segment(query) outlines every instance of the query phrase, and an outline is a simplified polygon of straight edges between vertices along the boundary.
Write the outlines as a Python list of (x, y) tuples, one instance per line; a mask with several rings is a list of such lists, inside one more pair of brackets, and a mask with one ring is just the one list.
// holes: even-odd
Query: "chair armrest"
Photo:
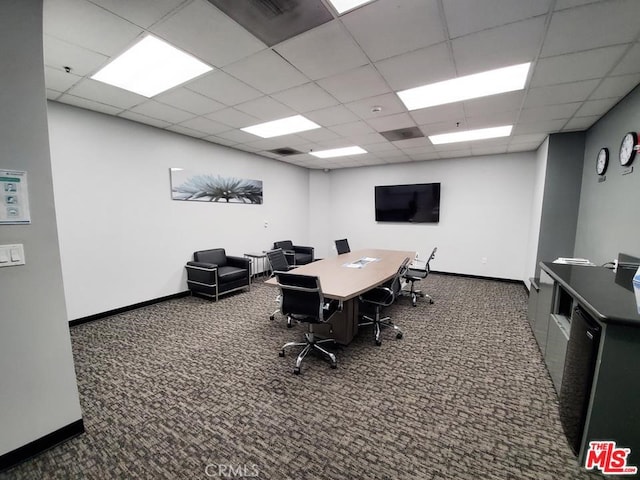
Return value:
[(395, 296), (393, 292), (390, 288), (386, 287), (379, 286), (372, 289), (364, 293), (359, 296), (360, 301), (367, 303), (371, 303), (383, 306), (388, 306), (392, 304), (395, 299)]
[(217, 264), (208, 263), (204, 262), (188, 261), (184, 268), (198, 270), (213, 271), (217, 270), (218, 266)]
[(250, 269), (250, 267), (251, 259), (245, 257), (231, 256), (227, 256), (227, 265), (239, 268)]

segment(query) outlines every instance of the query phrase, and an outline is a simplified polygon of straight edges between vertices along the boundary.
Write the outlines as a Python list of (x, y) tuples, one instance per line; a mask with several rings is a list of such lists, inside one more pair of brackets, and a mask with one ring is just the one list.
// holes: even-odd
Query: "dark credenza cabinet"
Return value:
[[(640, 317), (631, 285), (620, 281), (612, 270), (600, 267), (569, 265), (540, 262), (541, 276), (532, 284), (530, 302), (535, 302), (535, 314), (528, 316), (531, 326), (561, 403), (560, 412), (569, 441), (577, 455), (579, 464), (583, 466), (590, 441), (615, 441), (618, 446), (632, 449), (627, 458), (628, 465), (640, 466)], [(592, 338), (595, 331), (599, 332), (593, 342), (584, 341), (584, 334)], [(580, 326), (586, 323), (592, 327)]]

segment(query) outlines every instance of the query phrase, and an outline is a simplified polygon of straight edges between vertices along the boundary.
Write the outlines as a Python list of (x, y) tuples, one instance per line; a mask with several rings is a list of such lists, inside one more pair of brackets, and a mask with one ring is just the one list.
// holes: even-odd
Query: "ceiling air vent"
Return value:
[(289, 147), (282, 147), (284, 148), (279, 148), (271, 150), (268, 150), (268, 152), (276, 154), (282, 156), (289, 156), (293, 155), (302, 154), (303, 152), (294, 149)]
[(321, 0), (207, 0), (212, 4), (234, 20), (255, 36), (264, 42), (267, 46), (271, 46), (332, 20), (333, 16)]
[(421, 130), (417, 127), (408, 127), (410, 128), (405, 128), (383, 132), (379, 133), (387, 139), (387, 140), (392, 142), (395, 141), (410, 139), (414, 138), (425, 137)]

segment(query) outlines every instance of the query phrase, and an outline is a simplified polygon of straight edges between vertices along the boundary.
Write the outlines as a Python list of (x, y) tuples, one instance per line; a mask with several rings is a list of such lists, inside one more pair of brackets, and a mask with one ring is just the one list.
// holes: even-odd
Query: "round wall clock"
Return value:
[(636, 132), (628, 132), (623, 138), (622, 142), (620, 146), (619, 155), (619, 159), (622, 166), (626, 166), (631, 164), (636, 154), (637, 149), (638, 145), (638, 136)]
[(596, 171), (598, 175), (603, 175), (606, 171), (608, 165), (609, 157), (609, 153), (608, 148), (601, 148), (597, 155), (596, 166)]

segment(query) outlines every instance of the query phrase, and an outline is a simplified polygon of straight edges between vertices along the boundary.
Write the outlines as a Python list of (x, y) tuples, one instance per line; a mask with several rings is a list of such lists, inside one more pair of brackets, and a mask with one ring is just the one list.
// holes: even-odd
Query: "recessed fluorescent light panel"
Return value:
[(173, 87), (181, 84), (213, 69), (194, 57), (153, 36), (149, 35), (145, 37), (95, 74), (90, 78), (148, 97), (152, 97)]
[(367, 151), (358, 146), (352, 146), (350, 147), (338, 148), (334, 149), (324, 150), (320, 151), (310, 152), (310, 154), (319, 158), (329, 158), (360, 154), (367, 153)]
[(487, 139), (503, 137), (511, 135), (512, 125), (504, 126), (480, 129), (463, 131), (444, 134), (434, 135), (428, 137), (431, 142), (434, 145)]
[(341, 14), (357, 7), (371, 2), (373, 0), (329, 0), (338, 13)]
[(310, 130), (320, 128), (322, 128), (317, 124), (300, 115), (297, 115), (289, 117), (243, 128), (241, 130), (264, 138), (268, 138)]
[(398, 95), (409, 111), (439, 105), (523, 89), (525, 85), (531, 63), (521, 64), (448, 80), (397, 92)]

